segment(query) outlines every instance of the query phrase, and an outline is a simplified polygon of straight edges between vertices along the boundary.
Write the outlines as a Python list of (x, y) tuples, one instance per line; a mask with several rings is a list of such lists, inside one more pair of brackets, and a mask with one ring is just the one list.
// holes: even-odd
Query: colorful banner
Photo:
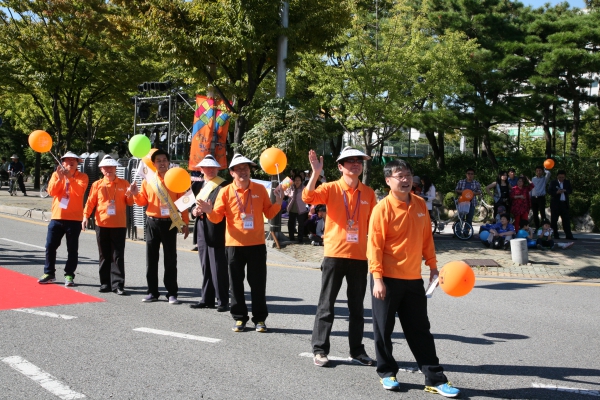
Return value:
[(194, 115), (189, 164), (189, 170), (201, 170), (195, 166), (207, 155), (212, 154), (223, 169), (227, 169), (226, 150), (226, 145), (230, 115), (223, 101), (196, 94), (196, 102), (197, 108)]

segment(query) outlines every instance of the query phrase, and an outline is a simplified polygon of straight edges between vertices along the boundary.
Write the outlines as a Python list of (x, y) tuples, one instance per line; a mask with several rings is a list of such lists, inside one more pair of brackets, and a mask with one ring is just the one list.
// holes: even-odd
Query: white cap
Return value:
[(234, 155), (231, 162), (229, 166), (229, 170), (230, 169), (237, 165), (246, 163), (256, 167), (257, 165), (249, 159), (245, 157), (238, 153)]
[(371, 157), (368, 156), (362, 152), (356, 149), (349, 146), (346, 146), (342, 151), (339, 156), (336, 160), (336, 162), (338, 162), (343, 159), (353, 157), (360, 157), (364, 160), (369, 160)]
[(16, 154), (14, 154), (9, 158), (14, 159), (19, 159), (19, 156)]
[(201, 162), (196, 165), (196, 167), (215, 167), (220, 168), (221, 166), (212, 155), (208, 154), (204, 158)]
[(413, 176), (413, 183), (420, 184), (421, 184), (421, 180), (419, 176)]
[(74, 153), (70, 151), (68, 151), (61, 157), (61, 161), (62, 160), (66, 158), (73, 158), (78, 159), (79, 162), (83, 161), (82, 160), (79, 156)]
[(106, 155), (99, 164), (98, 166), (101, 167), (117, 167), (121, 165), (109, 155)]

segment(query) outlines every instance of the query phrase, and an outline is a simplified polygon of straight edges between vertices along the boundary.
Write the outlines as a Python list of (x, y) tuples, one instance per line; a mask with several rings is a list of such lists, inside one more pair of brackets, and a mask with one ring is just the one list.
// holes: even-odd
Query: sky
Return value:
[[(533, 7), (531, 8), (537, 8), (542, 7), (546, 3), (550, 3), (551, 5), (555, 5), (564, 1), (556, 0), (520, 0), (523, 4), (527, 6), (528, 5)], [(585, 8), (585, 4), (584, 0), (566, 0), (572, 8)]]

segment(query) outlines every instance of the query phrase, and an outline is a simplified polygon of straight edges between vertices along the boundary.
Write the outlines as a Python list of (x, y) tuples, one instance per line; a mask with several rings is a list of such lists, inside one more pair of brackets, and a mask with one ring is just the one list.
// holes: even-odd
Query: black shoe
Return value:
[(23, 195), (24, 196), (28, 196), (25, 192)]
[(222, 306), (218, 306), (217, 308), (217, 312), (226, 312), (230, 310), (229, 306), (228, 305), (224, 305)]
[(112, 291), (109, 287), (108, 285), (101, 285), (99, 289), (99, 292), (104, 293), (110, 292)]
[(113, 291), (113, 292), (118, 295), (123, 296), (127, 295), (127, 293), (123, 290), (125, 289), (119, 288), (118, 288)]
[(199, 302), (195, 304), (191, 304), (189, 307), (193, 309), (198, 309), (211, 308), (215, 308), (215, 306), (214, 305), (210, 306), (205, 303)]

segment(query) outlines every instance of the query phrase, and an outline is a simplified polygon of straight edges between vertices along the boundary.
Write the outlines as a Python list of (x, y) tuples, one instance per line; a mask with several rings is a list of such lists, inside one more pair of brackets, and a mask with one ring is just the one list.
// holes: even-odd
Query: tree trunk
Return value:
[(438, 131), (438, 142), (439, 158), (436, 159), (438, 169), (441, 170), (445, 169), (445, 133), (444, 131), (440, 131), (439, 133)]
[(94, 132), (91, 107), (88, 107), (86, 111), (86, 134), (87, 132), (86, 139), (86, 150), (88, 153), (92, 153), (92, 145), (94, 138)]
[[(472, 153), (474, 158), (478, 158), (479, 156), (479, 135), (477, 134), (475, 134), (473, 138), (473, 142)], [(479, 125), (478, 122), (477, 125)]]
[(52, 108), (53, 120), (54, 126), (57, 132), (55, 132), (57, 140), (56, 139), (55, 149), (59, 154), (63, 153), (62, 144), (62, 122), (61, 120), (58, 99), (59, 98), (58, 93), (54, 93), (53, 96)]
[[(436, 138), (434, 130), (425, 130), (424, 133), (429, 143), (432, 148), (433, 155), (436, 161), (437, 167), (438, 169), (442, 169), (444, 164), (445, 164), (444, 160), (443, 137), (443, 132), (438, 133), (438, 138)], [(440, 144), (439, 139), (440, 135), (442, 138), (441, 144), (442, 148), (440, 150)]]
[[(372, 164), (372, 158), (363, 162), (363, 170), (362, 183), (366, 185), (368, 185), (370, 179)], [(365, 150), (367, 155), (371, 157), (372, 150), (372, 146), (368, 145), (370, 146), (366, 146)]]
[(234, 142), (236, 150), (237, 152), (237, 146), (240, 146), (242, 143), (244, 135), (247, 129), (248, 122), (245, 115), (242, 112), (238, 117), (235, 123), (234, 134)]
[(343, 143), (343, 138), (344, 134), (342, 133), (330, 139), (330, 147), (332, 155), (334, 160), (338, 157), (341, 152)]
[(579, 97), (575, 97), (573, 104), (573, 120), (571, 132), (572, 134), (571, 141), (570, 154), (573, 158), (577, 156), (578, 140), (578, 132), (580, 124), (580, 114), (581, 114)]
[[(552, 105), (552, 130), (553, 134), (552, 143), (552, 154), (557, 154), (556, 147), (557, 130), (556, 111), (556, 102), (554, 101)], [(555, 88), (555, 97), (557, 96), (557, 92)]]
[(550, 104), (544, 104), (543, 106), (542, 113), (543, 119), (542, 123), (544, 132), (544, 136), (546, 147), (545, 152), (546, 158), (551, 158), (552, 154), (552, 138), (550, 130)]
[(494, 153), (491, 146), (491, 143), (489, 135), (489, 127), (485, 127), (485, 129), (483, 132), (482, 143), (486, 152), (487, 156), (491, 163), (493, 168), (497, 170), (499, 166)]

